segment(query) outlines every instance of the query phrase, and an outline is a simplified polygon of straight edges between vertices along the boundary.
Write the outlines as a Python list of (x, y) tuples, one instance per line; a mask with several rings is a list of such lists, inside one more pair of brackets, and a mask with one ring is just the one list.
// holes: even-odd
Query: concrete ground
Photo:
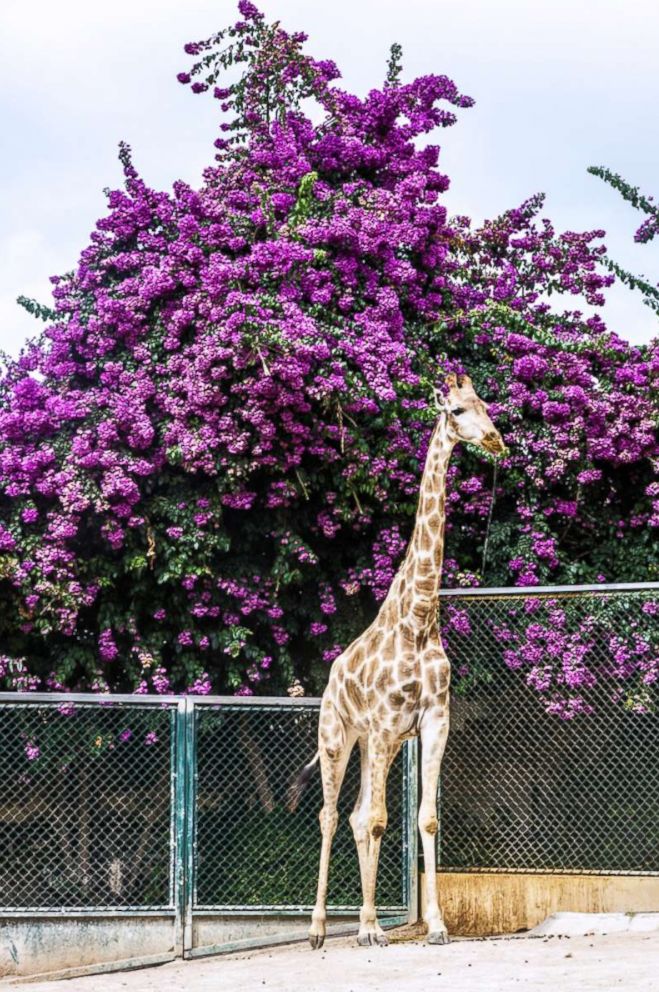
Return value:
[(228, 992), (416, 992), (508, 992), (513, 989), (534, 992), (610, 992), (619, 988), (636, 992), (659, 992), (659, 933), (622, 933), (571, 937), (548, 936), (456, 940), (448, 946), (429, 946), (422, 941), (394, 943), (387, 947), (359, 948), (353, 938), (330, 939), (321, 951), (313, 951), (306, 945), (300, 944), (185, 962), (175, 962), (146, 969), (79, 978), (60, 983), (42, 982), (11, 986), (34, 992)]

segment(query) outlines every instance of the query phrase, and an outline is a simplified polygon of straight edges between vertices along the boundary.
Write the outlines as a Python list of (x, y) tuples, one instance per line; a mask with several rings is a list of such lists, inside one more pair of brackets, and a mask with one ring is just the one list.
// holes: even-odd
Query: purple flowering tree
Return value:
[(613, 278), (603, 264), (602, 231), (558, 233), (541, 215), (540, 195), (476, 229), (466, 217), (449, 218), (441, 200), (450, 180), (438, 169), (439, 149), (425, 137), (473, 104), (443, 75), (401, 82), (400, 50), (394, 45), (384, 84), (361, 98), (340, 89), (338, 67), (304, 54), (305, 35), (287, 33), (242, 0), (239, 22), (210, 39), (185, 46), (195, 63), (178, 80), (217, 99), (224, 121), (200, 190), (177, 181), (170, 194), (149, 188), (122, 145), (125, 187), (108, 193), (108, 206), (72, 274), (54, 278), (52, 308), (24, 301), (48, 325), (15, 361), (6, 358), (0, 380), (0, 671), (5, 687), (144, 691), (282, 691), (296, 677), (315, 690), (323, 684), (327, 665), (369, 619), (387, 590), (411, 531), (420, 471), (433, 418), (432, 389), (443, 373), (468, 369), (506, 437), (510, 452), (495, 480), (487, 458), (464, 449), (455, 454), (450, 480), (446, 585), (517, 584), (655, 578), (659, 555), (649, 529), (659, 523), (656, 418), (657, 348), (630, 346), (595, 317), (550, 305), (548, 298), (578, 296), (599, 307)]
[[(638, 243), (648, 243), (659, 234), (659, 209), (653, 197), (643, 195), (637, 187), (633, 187), (617, 174), (604, 167), (589, 167), (588, 172), (602, 179), (622, 196), (626, 201), (646, 215), (644, 220), (634, 234), (634, 241)], [(643, 303), (659, 314), (659, 286), (653, 285), (644, 277), (630, 272), (611, 259), (605, 257), (604, 261), (608, 268), (617, 275), (619, 279), (632, 289), (639, 290), (643, 298)]]

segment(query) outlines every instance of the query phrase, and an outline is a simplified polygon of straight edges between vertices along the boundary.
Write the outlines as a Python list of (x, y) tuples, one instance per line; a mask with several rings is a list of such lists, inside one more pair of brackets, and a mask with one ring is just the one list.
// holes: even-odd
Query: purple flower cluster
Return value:
[[(326, 665), (365, 624), (390, 584), (409, 537), (423, 459), (433, 421), (432, 388), (444, 372), (469, 369), (511, 448), (493, 487), (491, 464), (467, 449), (457, 450), (448, 477), (446, 584), (512, 583), (528, 586), (556, 580), (640, 579), (657, 575), (659, 552), (643, 535), (659, 522), (656, 398), (659, 348), (635, 348), (578, 310), (557, 312), (545, 301), (549, 293), (580, 296), (599, 307), (612, 277), (602, 267), (601, 231), (557, 233), (541, 212), (539, 195), (477, 228), (462, 216), (449, 221), (442, 197), (450, 182), (438, 168), (439, 148), (424, 137), (472, 104), (445, 75), (428, 75), (404, 84), (392, 68), (384, 85), (360, 98), (340, 88), (335, 64), (303, 53), (304, 36), (268, 24), (252, 4), (241, 0), (239, 22), (212, 38), (185, 47), (198, 61), (178, 78), (197, 92), (212, 91), (224, 115), (215, 158), (198, 190), (178, 181), (169, 194), (149, 188), (121, 146), (126, 188), (108, 192), (108, 212), (98, 222), (73, 274), (53, 278), (55, 320), (0, 371), (0, 622), (14, 661), (0, 676), (8, 686), (32, 690), (53, 680), (69, 687), (143, 692), (280, 691), (298, 677), (317, 690), (326, 676)], [(579, 643), (566, 642), (573, 686), (583, 669)], [(527, 658), (538, 691), (543, 692), (542, 659)], [(456, 610), (450, 617), (456, 635), (465, 637), (469, 619)], [(229, 67), (237, 81), (215, 86)]]
[[(644, 619), (659, 614), (659, 602), (651, 593), (647, 599), (636, 594), (636, 598), (604, 593), (589, 600), (526, 597), (508, 608), (506, 622), (491, 624), (491, 632), (499, 645), (503, 662), (509, 669), (522, 672), (528, 686), (538, 693), (547, 712), (566, 720), (592, 713), (603, 700), (614, 699), (631, 711), (646, 712), (653, 707), (651, 693), (659, 679), (659, 628)], [(468, 609), (460, 611), (449, 605), (442, 618), (446, 641), (450, 643), (456, 632), (466, 637), (471, 633)], [(475, 675), (468, 665), (460, 675), (469, 679)]]

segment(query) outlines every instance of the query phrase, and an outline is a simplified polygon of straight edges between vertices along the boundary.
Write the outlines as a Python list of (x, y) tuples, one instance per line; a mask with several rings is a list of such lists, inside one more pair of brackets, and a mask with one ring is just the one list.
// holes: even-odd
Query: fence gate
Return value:
[(0, 693), (0, 978), (41, 972), (66, 973), (72, 968), (80, 972), (117, 957), (126, 965), (170, 960), (182, 946), (175, 863), (180, 844), (176, 831), (177, 702), (167, 699), (155, 705), (129, 698), (128, 702), (116, 698), (110, 703), (88, 696)]
[[(0, 698), (0, 978), (40, 972), (66, 974), (194, 956), (305, 936), (314, 899), (320, 844), (318, 813), (323, 800), (319, 773), (314, 777), (295, 812), (286, 809), (288, 783), (315, 754), (319, 700), (106, 696), (67, 694), (1, 693)], [(416, 747), (409, 741), (391, 770), (388, 791), (390, 826), (383, 839), (378, 888), (379, 917), (391, 925), (408, 921), (416, 910)], [(340, 821), (333, 847), (328, 911), (332, 930), (356, 918), (361, 901), (358, 863), (348, 817), (358, 791), (359, 759), (352, 756), (340, 798)]]
[[(261, 943), (288, 940), (292, 933), (305, 936), (315, 898), (320, 842), (318, 815), (323, 800), (319, 770), (313, 778), (294, 813), (287, 810), (287, 791), (291, 780), (314, 755), (317, 745), (318, 700), (270, 700), (216, 703), (207, 699), (194, 705), (194, 784), (192, 838), (192, 885), (189, 893), (187, 957)], [(416, 864), (416, 749), (407, 744), (392, 768), (388, 784), (389, 828), (383, 837), (378, 884), (379, 916), (391, 925), (407, 922), (416, 906), (415, 884)], [(359, 759), (356, 747), (350, 761), (339, 801), (339, 825), (333, 842), (328, 903), (331, 930), (357, 915), (361, 904), (361, 887), (356, 851), (348, 817), (358, 793)]]

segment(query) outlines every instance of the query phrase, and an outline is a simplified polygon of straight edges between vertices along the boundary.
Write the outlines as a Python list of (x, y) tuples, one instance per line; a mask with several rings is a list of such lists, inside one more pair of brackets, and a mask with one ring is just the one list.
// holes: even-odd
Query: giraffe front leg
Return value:
[(445, 944), (449, 942), (449, 936), (438, 903), (436, 861), (436, 836), (438, 828), (437, 805), (437, 789), (441, 764), (447, 738), (449, 725), (446, 711), (442, 710), (442, 716), (432, 716), (422, 723), (420, 732), (422, 752), (422, 794), (419, 812), (419, 826), (422, 842), (424, 861), (425, 900), (424, 919), (428, 927), (428, 944)]
[(348, 740), (342, 731), (340, 742), (334, 747), (328, 748), (321, 743), (320, 757), (324, 802), (319, 816), (322, 838), (316, 903), (313, 910), (311, 926), (308, 932), (310, 944), (314, 950), (323, 946), (326, 933), (326, 906), (330, 856), (332, 842), (338, 821), (337, 802), (354, 739)]

